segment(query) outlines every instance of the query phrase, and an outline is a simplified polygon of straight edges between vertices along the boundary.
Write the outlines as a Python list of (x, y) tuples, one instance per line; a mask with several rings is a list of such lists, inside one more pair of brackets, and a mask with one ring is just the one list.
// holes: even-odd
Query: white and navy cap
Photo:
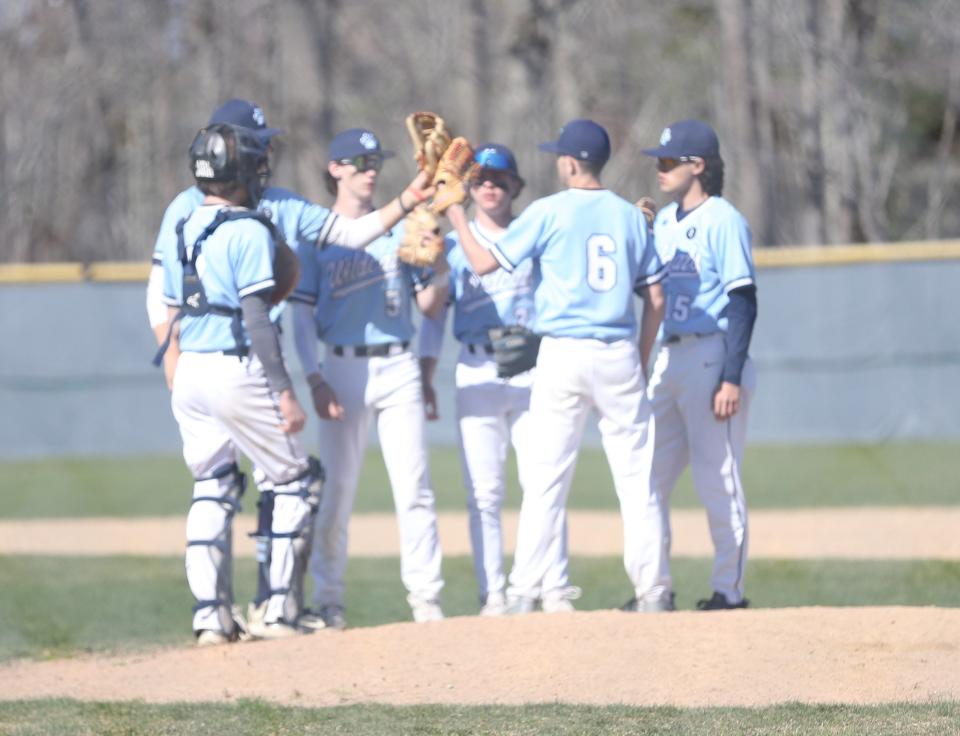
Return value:
[(659, 158), (676, 158), (685, 157), (714, 158), (719, 157), (719, 141), (716, 133), (712, 127), (706, 123), (698, 120), (682, 120), (672, 124), (663, 130), (659, 142), (659, 147), (641, 150), (644, 154)]
[(371, 130), (360, 128), (353, 128), (338, 133), (332, 140), (329, 147), (329, 161), (340, 161), (358, 156), (378, 154), (385, 159), (395, 155), (392, 151), (383, 150), (377, 136)]
[(272, 137), (284, 133), (281, 129), (267, 127), (264, 114), (262, 108), (250, 101), (235, 98), (228, 101), (215, 110), (210, 119), (208, 125), (223, 123), (235, 125), (253, 130), (264, 143), (268, 143)]

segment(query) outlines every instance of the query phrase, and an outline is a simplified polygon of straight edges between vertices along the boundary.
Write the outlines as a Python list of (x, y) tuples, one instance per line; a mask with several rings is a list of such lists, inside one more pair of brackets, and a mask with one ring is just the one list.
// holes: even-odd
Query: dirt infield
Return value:
[[(0, 699), (67, 697), (87, 700), (202, 701), (231, 702), (238, 698), (261, 698), (288, 705), (330, 705), (372, 702), (394, 704), (483, 704), (564, 703), (702, 706), (762, 705), (780, 703), (873, 703), (960, 700), (960, 609), (890, 607), (830, 609), (813, 607), (649, 616), (601, 611), (491, 619), (460, 617), (427, 625), (401, 624), (317, 634), (288, 641), (247, 643), (210, 649), (167, 649), (116, 657), (92, 656), (47, 662), (15, 661), (0, 666)], [(868, 508), (754, 512), (751, 517), (751, 557), (789, 558), (960, 559), (960, 509), (952, 508)], [(184, 518), (150, 519), (77, 519), (0, 521), (0, 554), (113, 554), (180, 555), (183, 548)], [(619, 555), (622, 550), (620, 519), (615, 512), (573, 512), (570, 517), (571, 553), (586, 556)], [(355, 516), (351, 529), (351, 555), (396, 555), (397, 533), (392, 514)], [(674, 555), (709, 556), (713, 553), (702, 511), (686, 510), (673, 512)], [(464, 514), (442, 514), (439, 527), (445, 555), (470, 554)], [(506, 514), (508, 550), (515, 541), (516, 513)], [(240, 555), (251, 554), (245, 535), (237, 534)]]
[[(817, 558), (882, 559), (960, 559), (960, 507), (884, 507), (753, 511), (750, 518), (750, 556), (754, 558), (808, 559)], [(99, 518), (75, 519), (14, 520), (0, 522), (0, 554), (169, 555), (183, 554), (185, 527), (184, 516), (141, 519)], [(571, 554), (583, 556), (614, 556), (622, 553), (622, 529), (619, 513), (574, 511), (569, 516)], [(355, 516), (351, 522), (350, 556), (394, 556), (398, 554), (398, 536), (394, 514), (366, 514)], [(704, 513), (700, 510), (677, 510), (672, 512), (673, 556), (710, 557), (713, 553)], [(439, 516), (441, 541), (445, 555), (470, 555), (466, 517), (461, 513), (446, 513)], [(504, 513), (505, 547), (511, 551), (515, 545), (517, 516), (515, 512)], [(244, 533), (235, 533), (236, 552), (240, 556), (253, 556), (253, 542)], [(238, 523), (238, 532), (243, 531), (245, 520)]]
[(860, 704), (960, 700), (960, 609), (880, 607), (876, 608), (807, 608), (643, 615), (606, 611), (485, 619), (464, 617), (423, 625), (405, 623), (340, 632), (322, 632), (292, 640), (240, 644), (207, 649), (169, 649), (123, 657), (94, 657), (44, 662), (17, 661), (0, 667), (0, 699), (67, 697), (86, 700), (203, 701), (231, 702), (239, 698), (260, 698), (283, 704), (320, 706), (372, 702), (394, 704), (482, 704), (567, 703), (694, 706), (755, 706), (787, 702)]

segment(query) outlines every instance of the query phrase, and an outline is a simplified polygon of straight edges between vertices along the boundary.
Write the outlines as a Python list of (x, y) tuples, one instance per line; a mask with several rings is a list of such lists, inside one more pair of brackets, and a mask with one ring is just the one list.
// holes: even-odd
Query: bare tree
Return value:
[(604, 174), (605, 183), (630, 198), (651, 192), (654, 169), (641, 152), (671, 120), (696, 116), (716, 123), (728, 162), (730, 198), (748, 214), (759, 244), (842, 242), (960, 235), (960, 158), (956, 154), (960, 87), (960, 22), (956, 0), (686, 0), (682, 3), (618, 0), (452, 0), (441, 11), (424, 0), (387, 4), (373, 0), (195, 0), (19, 0), (0, 4), (0, 192), (6, 209), (0, 224), (4, 260), (145, 259), (165, 205), (190, 182), (184, 154), (195, 132), (224, 99), (240, 96), (263, 104), (270, 123), (288, 131), (277, 144), (276, 181), (324, 200), (322, 173), (328, 139), (341, 127), (362, 125), (376, 129), (386, 145), (402, 154), (383, 170), (383, 192), (399, 187), (413, 171), (402, 117), (417, 108), (441, 111), (458, 133), (512, 145), (528, 182), (523, 201), (556, 189), (553, 161), (535, 148), (571, 117), (593, 117), (610, 130), (615, 152)]
[(757, 67), (766, 68), (770, 61), (760, 55), (756, 38), (763, 35), (764, 29), (757, 21), (753, 0), (715, 0), (720, 22), (724, 63), (723, 87), (725, 104), (720, 108), (725, 120), (727, 156), (737, 174), (732, 183), (733, 195), (761, 242), (772, 243), (773, 235), (771, 221), (772, 206), (768, 196), (771, 191), (766, 173), (770, 171), (768, 154), (770, 142), (767, 130), (768, 117), (760, 93)]

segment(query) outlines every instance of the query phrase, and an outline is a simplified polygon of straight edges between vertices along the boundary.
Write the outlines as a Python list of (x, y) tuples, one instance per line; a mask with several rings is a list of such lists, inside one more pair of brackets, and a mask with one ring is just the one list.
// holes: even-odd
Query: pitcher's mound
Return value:
[(339, 632), (322, 632), (286, 641), (246, 643), (206, 649), (171, 649), (118, 657), (93, 657), (47, 662), (16, 662), (0, 667), (3, 699), (66, 697), (90, 700), (229, 701), (238, 698), (260, 698), (284, 704), (320, 706), (364, 702), (399, 704), (482, 704), (567, 703), (702, 706), (762, 705), (793, 701), (809, 703), (872, 703), (960, 699), (960, 609), (881, 607), (875, 608), (803, 608), (647, 615), (609, 611), (529, 615), (502, 619), (456, 618), (429, 624), (398, 624)]

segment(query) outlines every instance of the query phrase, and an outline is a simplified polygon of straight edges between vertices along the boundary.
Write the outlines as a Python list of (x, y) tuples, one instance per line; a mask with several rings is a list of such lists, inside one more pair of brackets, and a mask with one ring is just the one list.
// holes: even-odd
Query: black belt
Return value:
[(708, 337), (717, 333), (692, 333), (683, 335), (677, 334), (672, 334), (667, 336), (663, 339), (664, 344), (673, 344), (678, 343), (687, 338), (701, 338)]
[(245, 346), (239, 347), (220, 351), (221, 355), (240, 357), (245, 357), (249, 355), (249, 348)]
[(467, 350), (472, 354), (477, 354), (481, 352), (491, 355), (495, 353), (493, 346), (488, 343), (483, 344), (471, 343), (467, 343), (466, 346)]
[(343, 346), (332, 346), (333, 353), (338, 356), (351, 355), (355, 357), (383, 357), (406, 350), (410, 346), (408, 341), (371, 345)]

